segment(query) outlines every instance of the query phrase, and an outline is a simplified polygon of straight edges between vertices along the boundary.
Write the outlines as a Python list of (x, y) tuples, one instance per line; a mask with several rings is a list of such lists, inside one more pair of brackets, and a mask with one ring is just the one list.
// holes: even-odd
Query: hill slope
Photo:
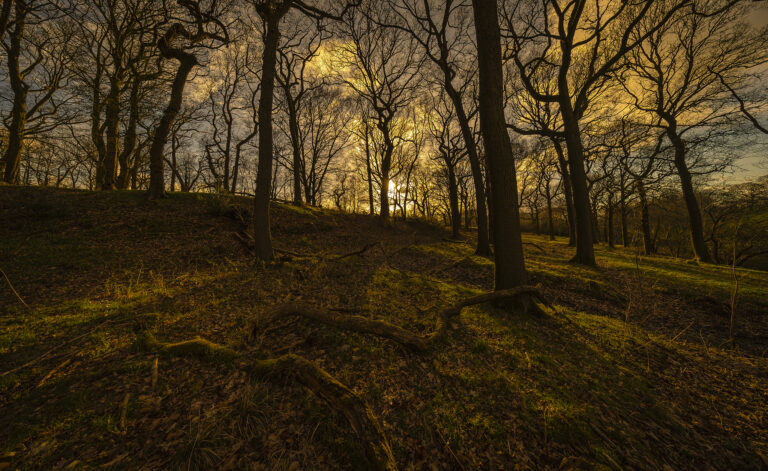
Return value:
[(148, 328), (160, 341), (177, 341), (199, 336), (262, 359), (292, 352), (318, 364), (362, 398), (380, 419), (400, 469), (765, 469), (768, 456), (768, 316), (768, 273), (738, 269), (739, 294), (735, 320), (736, 349), (726, 349), (733, 275), (727, 268), (695, 265), (667, 258), (644, 258), (624, 249), (598, 250), (599, 270), (580, 268), (566, 263), (571, 251), (564, 241), (526, 235), (527, 262), (534, 281), (555, 306), (542, 317), (504, 313), (486, 304), (464, 309), (460, 322), (435, 349), (419, 355), (392, 341), (296, 319), (257, 325), (255, 338), (246, 343), (252, 325), (279, 303), (297, 301), (382, 320), (424, 335), (434, 330), (436, 313), (459, 300), (491, 289), (492, 262), (473, 255), (469, 241), (451, 241), (444, 230), (420, 223), (400, 223), (384, 229), (372, 217), (274, 204), (273, 234), (280, 258), (273, 264), (253, 263), (234, 207), (248, 203), (207, 196), (174, 194), (162, 201), (148, 202), (136, 192), (97, 193), (44, 189), (0, 187), (0, 267), (6, 275), (0, 297), (0, 468), (41, 469), (361, 469), (364, 450), (344, 417), (292, 379), (272, 375), (256, 380), (235, 366), (189, 358), (159, 357), (135, 347), (136, 328)]

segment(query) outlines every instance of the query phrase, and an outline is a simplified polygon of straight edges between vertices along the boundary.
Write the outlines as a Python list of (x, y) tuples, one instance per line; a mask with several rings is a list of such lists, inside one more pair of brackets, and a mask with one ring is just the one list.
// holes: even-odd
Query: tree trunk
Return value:
[[(100, 91), (100, 87), (102, 72), (100, 60), (97, 55), (96, 68), (92, 91), (91, 122), (91, 139), (96, 151), (96, 164), (95, 187), (100, 187), (103, 180), (103, 171), (104, 161), (106, 154), (106, 147), (104, 142), (101, 124), (101, 115), (102, 105)], [(89, 189), (94, 189), (90, 186)]]
[(7, 53), (7, 60), (9, 79), (13, 96), (13, 103), (11, 113), (11, 122), (8, 132), (8, 145), (2, 159), (5, 166), (3, 177), (3, 181), (10, 184), (19, 184), (21, 159), (23, 147), (24, 133), (27, 117), (27, 99), (28, 87), (23, 81), (22, 71), (20, 67), (21, 43), (23, 36), (26, 11), (22, 3), (17, 2), (15, 6), (15, 25), (10, 37), (10, 47)]
[(623, 187), (622, 187), (620, 195), (621, 199), (619, 203), (621, 229), (622, 239), (622, 246), (627, 247), (629, 243), (628, 228), (627, 214), (626, 201), (627, 196)]
[(563, 188), (566, 205), (566, 211), (569, 230), (569, 241), (568, 246), (572, 247), (576, 247), (576, 232), (575, 213), (570, 178), (570, 174), (568, 171), (568, 165), (561, 145), (559, 141), (553, 138), (553, 144), (557, 153), (560, 173), (563, 184)]
[(650, 255), (656, 252), (653, 239), (651, 233), (649, 214), (646, 191), (642, 180), (637, 180), (636, 185), (639, 197), (641, 209), (641, 228), (643, 235), (644, 252), (646, 255)]
[(545, 188), (545, 193), (547, 205), (547, 213), (548, 225), (549, 241), (555, 241), (553, 216), (552, 199), (549, 183), (548, 182)]
[(255, 254), (258, 259), (266, 261), (272, 260), (273, 254), (270, 226), (270, 206), (271, 184), (273, 161), (273, 140), (272, 117), (276, 56), (279, 39), (279, 16), (273, 13), (267, 20), (264, 41), (262, 61), (262, 75), (261, 94), (258, 107), (259, 127), (259, 157), (257, 178), (254, 201), (254, 232)]
[(565, 78), (561, 78), (559, 82), (560, 86), (561, 101), (560, 106), (566, 138), (566, 144), (568, 155), (568, 161), (573, 194), (576, 237), (576, 253), (571, 261), (583, 265), (592, 266), (596, 265), (593, 246), (593, 231), (591, 225), (589, 198), (586, 175), (584, 167), (584, 156), (578, 120), (573, 111), (570, 101), (570, 96)]
[[(503, 105), (503, 79), (497, 0), (473, 0), (473, 9), (478, 49), (479, 94), (479, 111), (481, 122), (481, 129), (487, 154), (489, 178), (492, 182), (491, 200), (493, 201), (494, 219), (493, 229), (495, 244), (495, 290), (502, 290), (525, 284), (528, 279), (524, 263), (517, 197), (517, 185), (513, 154), (504, 116)], [(527, 301), (523, 301), (524, 310), (528, 307)]]
[[(299, 206), (302, 204), (302, 192), (301, 177), (302, 173), (301, 164), (301, 157), (299, 137), (299, 127), (296, 107), (292, 97), (291, 98), (289, 87), (285, 87), (285, 94), (288, 105), (289, 129), (293, 153), (293, 204)], [(305, 198), (308, 204), (312, 203), (309, 190), (307, 185)]]
[(485, 256), (490, 254), (490, 245), (488, 231), (488, 220), (486, 210), (486, 199), (485, 186), (483, 179), (482, 171), (475, 141), (473, 135), (460, 95), (453, 86), (447, 69), (444, 69), (444, 83), (446, 91), (452, 101), (457, 114), (457, 120), (459, 124), (469, 159), (475, 190), (475, 195), (477, 211), (478, 235), (478, 239), (475, 254)]
[(676, 124), (671, 123), (666, 131), (668, 136), (674, 147), (674, 161), (677, 172), (681, 182), (681, 187), (689, 218), (690, 233), (694, 255), (700, 262), (711, 263), (712, 261), (703, 233), (703, 221), (699, 205), (696, 198), (692, 182), (692, 177), (686, 163), (686, 149), (685, 144), (676, 132)]
[(460, 233), (461, 219), (459, 211), (458, 191), (455, 170), (451, 164), (449, 158), (445, 158), (448, 175), (449, 185), (449, 198), (450, 210), (452, 233), (452, 237), (456, 239), (460, 238)]
[(106, 153), (103, 162), (103, 170), (101, 186), (101, 190), (113, 190), (117, 188), (116, 182), (119, 147), (119, 128), (120, 98), (121, 84), (118, 78), (113, 76), (110, 80), (110, 89), (106, 100), (105, 115), (106, 139)]
[(380, 191), (380, 219), (385, 222), (388, 221), (389, 217), (390, 210), (389, 205), (389, 193), (388, 195), (390, 181), (389, 176), (389, 168), (382, 168), (381, 184)]
[(373, 192), (373, 179), (371, 165), (370, 144), (368, 130), (368, 125), (369, 124), (365, 123), (365, 145), (366, 163), (367, 179), (368, 187), (369, 205), (369, 209), (370, 215), (375, 215), (374, 201)]
[(614, 208), (613, 199), (612, 195), (609, 195), (606, 210), (607, 214), (606, 223), (606, 239), (610, 248), (614, 248), (615, 244), (614, 240), (613, 219)]
[(593, 238), (593, 243), (597, 243), (600, 242), (600, 238), (598, 208), (597, 196), (592, 198), (590, 206), (590, 218), (592, 230)]
[(150, 163), (150, 176), (148, 193), (150, 198), (161, 198), (165, 196), (164, 170), (164, 148), (175, 119), (181, 108), (184, 88), (189, 74), (194, 66), (198, 64), (194, 55), (179, 50), (167, 50), (167, 47), (161, 39), (161, 53), (165, 57), (178, 59), (180, 63), (173, 82), (168, 106), (164, 111), (154, 135), (149, 153)]
[(384, 223), (388, 222), (390, 213), (389, 202), (389, 191), (391, 162), (394, 151), (394, 144), (389, 135), (388, 124), (383, 123), (379, 126), (384, 138), (384, 155), (382, 160), (381, 169), (380, 205), (380, 218)]
[[(492, 229), (494, 226), (494, 209), (492, 198), (489, 197), (492, 193), (492, 184), (491, 179), (486, 176), (485, 180), (486, 188), (486, 195), (490, 195), (487, 199), (488, 218), (489, 228), (491, 229), (489, 232), (489, 244), (495, 244), (494, 233)], [(486, 158), (486, 167), (487, 165), (487, 156)]]
[[(175, 191), (175, 186), (176, 178), (178, 173), (177, 162), (177, 145), (176, 132), (173, 132), (171, 136), (171, 163), (172, 167), (170, 187), (170, 191), (173, 192)], [(183, 182), (181, 184), (183, 190)]]
[[(134, 77), (129, 102), (129, 120), (124, 141), (124, 145), (119, 157), (120, 169), (117, 180), (117, 187), (120, 189), (126, 189), (129, 184), (129, 178), (131, 169), (130, 158), (136, 146), (137, 136), (137, 126), (139, 118), (139, 94), (141, 82), (138, 77)], [(134, 158), (134, 166), (138, 160)]]

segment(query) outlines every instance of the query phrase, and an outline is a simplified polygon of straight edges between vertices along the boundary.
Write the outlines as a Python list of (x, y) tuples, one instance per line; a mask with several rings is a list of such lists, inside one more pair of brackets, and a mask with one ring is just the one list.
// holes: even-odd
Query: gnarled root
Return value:
[(290, 354), (267, 360), (247, 359), (243, 354), (231, 349), (200, 338), (174, 343), (159, 342), (150, 332), (138, 332), (136, 342), (140, 349), (170, 356), (189, 356), (208, 361), (231, 364), (235, 364), (239, 360), (245, 363), (248, 372), (252, 377), (277, 378), (292, 377), (309, 389), (345, 417), (364, 446), (369, 469), (380, 471), (393, 471), (397, 469), (390, 445), (380, 423), (366, 403), (350, 389), (315, 364), (299, 356)]
[(535, 287), (527, 286), (520, 286), (514, 288), (492, 292), (465, 299), (440, 312), (437, 317), (435, 331), (426, 336), (421, 336), (390, 323), (383, 321), (370, 319), (356, 315), (345, 316), (329, 310), (315, 307), (304, 303), (288, 303), (277, 306), (251, 328), (253, 337), (264, 323), (269, 323), (281, 318), (296, 316), (304, 318), (339, 329), (372, 335), (392, 340), (412, 350), (419, 352), (425, 352), (430, 349), (433, 344), (444, 337), (451, 323), (461, 312), (466, 307), (487, 302), (516, 299), (522, 296), (528, 296), (536, 299), (546, 306), (551, 307), (550, 303)]

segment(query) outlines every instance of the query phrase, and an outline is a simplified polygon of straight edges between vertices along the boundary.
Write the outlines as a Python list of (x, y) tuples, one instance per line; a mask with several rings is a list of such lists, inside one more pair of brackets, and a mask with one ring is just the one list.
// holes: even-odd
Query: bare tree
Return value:
[[(322, 43), (321, 31), (314, 28), (307, 17), (301, 15), (292, 25), (293, 31), (286, 35), (290, 40), (278, 48), (278, 59), (276, 79), (283, 91), (285, 110), (288, 120), (288, 130), (292, 148), (293, 204), (302, 205), (302, 181), (307, 173), (303, 167), (304, 153), (302, 134), (299, 121), (305, 95), (324, 85), (322, 80), (315, 80), (311, 82), (306, 73), (307, 65), (317, 54)], [(307, 199), (307, 203), (311, 204), (311, 200)]]
[[(216, 0), (212, 0), (208, 2), (187, 0), (179, 0), (179, 4), (186, 15), (178, 22), (173, 23), (158, 42), (158, 48), (163, 58), (176, 60), (180, 63), (174, 78), (169, 102), (155, 130), (150, 151), (150, 179), (148, 193), (151, 198), (162, 198), (165, 192), (164, 173), (164, 149), (175, 118), (181, 108), (184, 89), (189, 74), (198, 63), (197, 57), (188, 49), (198, 47), (215, 47), (229, 42), (226, 25), (219, 19), (223, 15), (222, 8)], [(186, 21), (186, 26), (180, 21)], [(193, 33), (187, 28), (194, 29)]]
[[(8, 183), (19, 183), (21, 162), (25, 138), (34, 133), (49, 132), (67, 120), (64, 115), (59, 113), (59, 109), (64, 100), (58, 100), (56, 94), (67, 80), (69, 55), (66, 50), (66, 23), (62, 20), (63, 12), (54, 2), (38, 0), (18, 0), (13, 5), (13, 13), (9, 21), (9, 33), (2, 43), (6, 53), (7, 73), (12, 96), (12, 106), (5, 124), (8, 130), (8, 143), (0, 161), (4, 181)], [(29, 129), (34, 122), (36, 129)]]
[(344, 23), (344, 34), (349, 41), (340, 45), (341, 51), (339, 55), (340, 65), (345, 67), (342, 77), (347, 84), (366, 104), (381, 140), (382, 149), (377, 168), (380, 179), (379, 186), (380, 194), (379, 201), (381, 220), (388, 221), (390, 212), (390, 182), (392, 178), (392, 168), (396, 148), (404, 142), (404, 136), (396, 131), (403, 129), (402, 118), (406, 107), (412, 99), (412, 94), (418, 79), (417, 69), (418, 59), (414, 39), (400, 30), (380, 26), (373, 18), (385, 19), (389, 13), (385, 6), (379, 4), (377, 9), (367, 11), (365, 15), (356, 12), (347, 16)]
[(298, 120), (302, 150), (300, 164), (300, 183), (303, 188), (306, 202), (313, 205), (318, 205), (326, 177), (339, 156), (348, 146), (351, 135), (346, 125), (352, 114), (348, 102), (344, 100), (338, 87), (327, 87), (315, 88), (308, 92)]
[[(393, 11), (401, 21), (386, 26), (401, 29), (409, 33), (420, 44), (426, 55), (439, 71), (441, 84), (454, 106), (457, 120), (471, 167), (474, 184), (478, 226), (478, 238), (476, 255), (490, 255), (485, 195), (482, 169), (470, 120), (464, 102), (465, 91), (475, 76), (473, 67), (466, 60), (475, 53), (470, 50), (473, 46), (469, 33), (471, 25), (470, 2), (461, 0), (450, 0), (439, 2), (428, 0), (411, 1), (403, 0), (391, 0)], [(458, 80), (458, 86), (453, 83)]]
[[(577, 240), (577, 251), (572, 261), (587, 265), (595, 265), (586, 172), (584, 166), (585, 157), (580, 122), (597, 92), (604, 87), (609, 76), (618, 70), (624, 57), (646, 38), (664, 25), (674, 13), (688, 4), (689, 0), (666, 2), (647, 0), (620, 3), (609, 7), (610, 0), (595, 0), (593, 4), (582, 0), (570, 0), (563, 3), (556, 0), (546, 0), (542, 2), (526, 1), (509, 3), (503, 13), (510, 46), (505, 54), (513, 63), (526, 92), (535, 100), (556, 104), (561, 118), (573, 192)], [(543, 74), (556, 80), (535, 80)], [(654, 21), (645, 21), (652, 16)]]
[(254, 236), (256, 257), (262, 260), (271, 260), (273, 256), (269, 216), (269, 204), (272, 193), (273, 169), (273, 150), (272, 113), (274, 94), (275, 72), (280, 35), (280, 22), (289, 11), (294, 10), (319, 22), (324, 19), (340, 19), (351, 8), (360, 2), (345, 3), (340, 12), (327, 11), (299, 0), (284, 0), (278, 1), (248, 0), (263, 22), (263, 38), (261, 89), (258, 111), (259, 135), (259, 162), (254, 201)]
[(695, 257), (704, 262), (713, 261), (703, 233), (703, 219), (694, 188), (694, 177), (721, 170), (730, 164), (727, 151), (715, 156), (703, 149), (694, 155), (691, 149), (706, 142), (711, 146), (716, 138), (733, 133), (735, 115), (740, 111), (729, 105), (730, 93), (721, 78), (727, 77), (731, 83), (744, 82), (735, 74), (738, 70), (765, 62), (768, 49), (768, 38), (759, 35), (740, 22), (743, 13), (738, 5), (731, 5), (709, 15), (681, 11), (673, 21), (645, 36), (638, 47), (628, 56), (629, 68), (624, 74), (622, 83), (636, 109), (648, 116), (647, 121), (663, 130), (674, 151), (672, 162), (678, 175), (688, 215), (691, 240)]

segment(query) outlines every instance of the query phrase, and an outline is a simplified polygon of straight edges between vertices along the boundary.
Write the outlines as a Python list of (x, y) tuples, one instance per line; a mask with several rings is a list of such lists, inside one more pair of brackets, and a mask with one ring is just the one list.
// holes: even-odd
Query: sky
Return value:
[[(755, 140), (765, 145), (757, 145), (757, 151), (752, 155), (746, 156), (737, 163), (738, 168), (734, 169), (734, 174), (725, 177), (730, 181), (739, 182), (752, 180), (760, 176), (768, 174), (768, 136), (755, 131)], [(751, 7), (751, 12), (747, 20), (755, 26), (759, 28), (768, 26), (768, 1), (754, 1)]]

